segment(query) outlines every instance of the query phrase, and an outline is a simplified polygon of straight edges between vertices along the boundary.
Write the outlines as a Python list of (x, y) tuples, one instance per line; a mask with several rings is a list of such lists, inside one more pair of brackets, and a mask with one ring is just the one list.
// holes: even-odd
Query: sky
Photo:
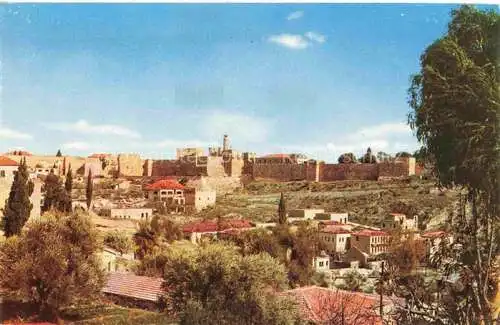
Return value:
[(0, 153), (20, 148), (36, 154), (54, 154), (59, 148), (64, 154), (85, 156), (96, 152), (137, 153), (146, 158), (166, 159), (175, 157), (175, 148), (220, 146), (225, 132), (229, 135), (233, 150), (254, 152), (258, 154), (302, 152), (313, 158), (334, 162), (343, 151), (361, 155), (369, 145), (374, 152), (413, 151), (418, 148), (417, 140), (406, 123), (408, 111), (407, 94), (410, 76), (419, 71), (419, 57), (426, 47), (445, 33), (453, 5), (392, 4), (146, 4), (10, 4), (0, 6), (1, 74), (0, 115)]

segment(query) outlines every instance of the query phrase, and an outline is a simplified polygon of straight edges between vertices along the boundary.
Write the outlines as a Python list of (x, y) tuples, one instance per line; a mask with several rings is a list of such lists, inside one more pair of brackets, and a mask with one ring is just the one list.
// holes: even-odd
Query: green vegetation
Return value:
[(0, 286), (12, 296), (31, 302), (38, 307), (39, 317), (43, 319), (53, 320), (59, 317), (61, 308), (77, 302), (91, 301), (97, 297), (104, 283), (104, 274), (101, 268), (100, 260), (96, 253), (100, 248), (96, 230), (88, 217), (78, 214), (67, 216), (54, 216), (45, 214), (43, 220), (29, 222), (26, 230), (18, 236), (9, 237), (0, 247)]
[[(438, 322), (444, 320), (458, 324), (493, 324), (494, 309), (491, 302), (498, 289), (498, 264), (495, 260), (500, 252), (499, 238), (500, 228), (499, 210), (500, 196), (499, 178), (498, 113), (500, 109), (500, 100), (498, 72), (499, 65), (500, 15), (494, 11), (481, 11), (471, 6), (463, 6), (453, 12), (447, 33), (428, 47), (421, 57), (421, 71), (413, 77), (409, 93), (409, 103), (412, 109), (409, 115), (409, 123), (425, 147), (426, 159), (432, 162), (440, 185), (450, 188), (455, 187), (461, 190), (460, 204), (449, 219), (456, 244), (461, 246), (458, 251), (445, 244), (440, 254), (440, 270), (445, 276), (458, 275), (458, 281), (439, 281), (437, 290), (443, 298), (436, 301), (421, 291), (409, 292), (417, 310), (424, 310)], [(420, 315), (409, 313), (407, 321), (418, 319)], [(420, 285), (422, 279), (411, 279), (415, 288)]]
[(285, 199), (283, 193), (281, 193), (278, 208), (278, 223), (283, 225), (287, 223), (287, 215)]
[(72, 208), (71, 199), (70, 193), (68, 193), (62, 183), (61, 179), (57, 176), (52, 171), (46, 178), (44, 183), (43, 190), (45, 194), (44, 199), (44, 203), (41, 209), (43, 213), (52, 209), (53, 210), (61, 212), (71, 212)]
[(28, 220), (33, 206), (30, 201), (30, 197), (34, 189), (34, 184), (29, 179), (27, 167), (25, 158), (23, 159), (14, 178), (9, 195), (3, 210), (2, 224), (5, 236), (8, 237), (20, 234), (23, 227)]
[(86, 200), (87, 208), (89, 211), (91, 206), (93, 195), (93, 184), (92, 173), (91, 169), (89, 169), (88, 174), (86, 186)]
[(104, 237), (103, 244), (117, 251), (121, 254), (129, 253), (133, 248), (133, 243), (131, 239), (128, 235), (123, 232), (118, 230), (114, 230), (114, 231), (106, 233)]
[(250, 324), (295, 324), (298, 319), (295, 306), (288, 299), (275, 295), (275, 290), (287, 288), (285, 267), (269, 255), (264, 253), (260, 254), (243, 256), (239, 254), (234, 246), (218, 244), (208, 244), (191, 249), (168, 249), (164, 277), (167, 294), (168, 309), (180, 314), (180, 324)]

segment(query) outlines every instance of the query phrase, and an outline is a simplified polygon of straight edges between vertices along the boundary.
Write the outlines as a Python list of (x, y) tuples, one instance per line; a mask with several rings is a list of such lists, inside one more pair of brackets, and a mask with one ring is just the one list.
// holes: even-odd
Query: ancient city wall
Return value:
[(145, 164), (151, 168), (151, 170), (144, 171), (144, 174), (150, 176), (197, 176), (206, 174), (207, 166), (197, 166), (193, 164), (185, 162), (174, 160), (154, 160)]
[(117, 159), (118, 161), (118, 171), (119, 175), (126, 176), (143, 176), (143, 162), (138, 154), (119, 154)]
[(321, 164), (319, 171), (319, 181), (326, 181), (324, 182), (339, 180), (377, 180), (378, 176), (378, 169), (377, 164)]
[(253, 164), (252, 171), (253, 177), (256, 178), (272, 179), (282, 181), (290, 181), (305, 180), (307, 177), (307, 166), (303, 164), (298, 164), (284, 163), (282, 164)]
[(39, 165), (50, 168), (54, 165), (59, 166), (55, 172), (57, 173), (59, 169), (61, 173), (67, 171), (70, 163), (73, 173), (77, 173), (80, 170), (83, 174), (84, 166), (85, 162), (99, 162), (99, 159), (71, 156), (64, 156), (60, 157), (54, 156), (38, 156), (34, 155), (30, 156), (8, 155), (7, 157), (18, 162), (19, 163), (22, 159), (26, 159), (27, 166), (34, 169)]
[(415, 173), (415, 167), (414, 158), (402, 158), (404, 159), (399, 159), (394, 162), (383, 162), (378, 164), (379, 172), (379, 177), (384, 178), (404, 177), (416, 174)]

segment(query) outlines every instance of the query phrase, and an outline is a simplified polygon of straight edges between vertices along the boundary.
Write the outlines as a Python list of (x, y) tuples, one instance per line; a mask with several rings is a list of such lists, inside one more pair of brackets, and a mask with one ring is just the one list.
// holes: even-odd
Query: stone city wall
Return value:
[(378, 176), (378, 169), (377, 164), (321, 164), (319, 171), (319, 181), (324, 181), (324, 182), (340, 180), (377, 180)]

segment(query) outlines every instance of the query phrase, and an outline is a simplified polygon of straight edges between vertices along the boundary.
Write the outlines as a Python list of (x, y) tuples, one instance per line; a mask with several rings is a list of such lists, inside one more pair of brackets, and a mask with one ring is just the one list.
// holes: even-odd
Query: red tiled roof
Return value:
[(429, 231), (431, 232), (426, 232), (421, 235), (421, 237), (426, 238), (438, 238), (443, 237), (447, 235), (447, 233), (443, 231)]
[(4, 156), (0, 156), (0, 166), (18, 166), (18, 163), (15, 161), (9, 158)]
[[(324, 288), (315, 286), (308, 286), (286, 291), (284, 294), (288, 296), (297, 302), (299, 307), (299, 311), (303, 319), (320, 323), (327, 322), (336, 323), (337, 319), (341, 323), (347, 325), (369, 325), (382, 324), (382, 319), (377, 313), (379, 301), (377, 296), (356, 292)], [(386, 297), (383, 302), (384, 305), (392, 305), (391, 301)]]
[(206, 232), (216, 232), (218, 229), (218, 225), (216, 222), (210, 221), (201, 221), (199, 222), (195, 222), (189, 223), (183, 226), (182, 230), (186, 233), (190, 233), (197, 232), (201, 233)]
[(185, 188), (183, 185), (174, 180), (168, 179), (163, 179), (147, 185), (145, 187), (146, 190), (151, 190), (172, 189), (178, 189), (180, 190)]
[(333, 234), (349, 234), (352, 232), (348, 230), (347, 229), (340, 226), (334, 225), (329, 225), (322, 228), (319, 230), (322, 232)]
[(352, 234), (358, 236), (388, 236), (390, 235), (386, 232), (378, 230), (374, 230), (364, 229), (362, 230)]
[(113, 272), (108, 275), (107, 283), (102, 290), (103, 293), (111, 294), (149, 301), (157, 301), (159, 296), (165, 293), (162, 287), (163, 279), (136, 275), (131, 273), (125, 273)]

